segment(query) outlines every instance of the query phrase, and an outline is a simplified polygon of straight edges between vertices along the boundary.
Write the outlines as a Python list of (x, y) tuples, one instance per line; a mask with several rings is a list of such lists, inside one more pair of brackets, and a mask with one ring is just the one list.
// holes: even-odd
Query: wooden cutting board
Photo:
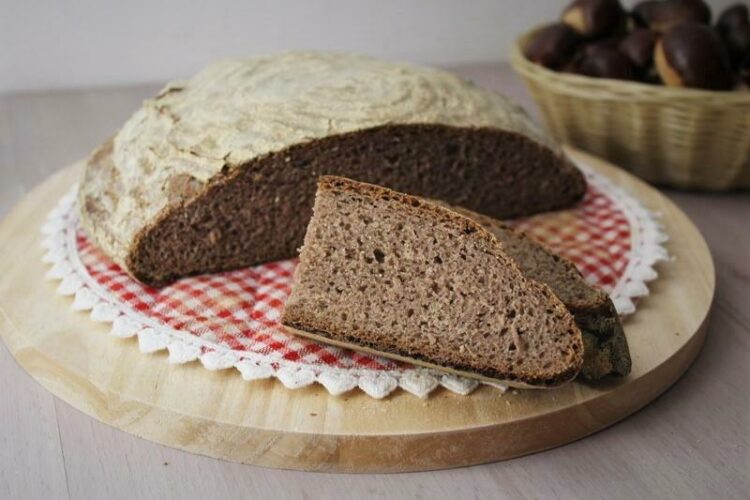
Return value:
[(56, 282), (45, 281), (39, 228), (51, 208), (78, 178), (80, 166), (67, 167), (27, 195), (0, 225), (0, 335), (13, 356), (32, 377), (62, 400), (98, 420), (138, 436), (173, 447), (228, 460), (274, 467), (322, 471), (389, 472), (447, 468), (505, 459), (565, 444), (604, 428), (638, 410), (668, 388), (691, 365), (703, 342), (716, 279), (710, 253), (699, 232), (679, 209), (653, 189), (623, 171), (577, 151), (570, 151), (572, 157), (596, 168), (642, 200), (651, 209), (662, 213), (673, 261), (659, 265), (660, 278), (650, 285), (652, 294), (640, 302), (638, 312), (624, 322), (633, 357), (633, 373), (624, 380), (593, 384), (575, 383), (550, 391), (512, 391), (502, 396), (494, 389), (483, 387), (464, 397), (439, 389), (424, 401), (400, 390), (384, 400), (375, 400), (356, 390), (336, 398), (317, 385), (290, 391), (274, 380), (245, 382), (235, 370), (210, 372), (197, 363), (169, 366), (166, 354), (141, 355), (134, 339), (122, 340), (107, 336), (109, 325), (92, 322), (87, 314), (71, 311), (71, 298), (55, 295)]

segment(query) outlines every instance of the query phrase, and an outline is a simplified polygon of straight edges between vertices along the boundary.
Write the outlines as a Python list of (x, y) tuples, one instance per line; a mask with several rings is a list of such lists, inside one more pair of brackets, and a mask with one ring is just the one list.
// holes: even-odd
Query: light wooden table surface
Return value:
[[(129, 498), (358, 498), (362, 497), (471, 498), (747, 498), (750, 493), (750, 194), (713, 195), (666, 192), (692, 218), (707, 239), (716, 263), (717, 293), (706, 345), (693, 367), (672, 389), (640, 412), (604, 431), (564, 447), (506, 462), (445, 471), (391, 475), (342, 475), (273, 470), (228, 463), (167, 448), (107, 427), (76, 411), (41, 388), (14, 361), (5, 349), (0, 347), (0, 498)], [(83, 157), (118, 128), (145, 97), (154, 93), (159, 86), (146, 86), (0, 96), (0, 216), (5, 215), (15, 202), (52, 172)], [(503, 91), (533, 110), (529, 97), (507, 67), (475, 66), (457, 70), (481, 84)]]

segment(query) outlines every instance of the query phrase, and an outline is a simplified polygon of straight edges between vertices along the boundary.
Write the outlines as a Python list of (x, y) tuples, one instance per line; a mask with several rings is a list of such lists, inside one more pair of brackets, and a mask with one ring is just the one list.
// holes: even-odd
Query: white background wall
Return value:
[[(158, 81), (189, 75), (213, 59), (225, 56), (245, 56), (292, 49), (326, 49), (361, 52), (384, 57), (442, 65), (468, 62), (505, 60), (514, 37), (533, 25), (556, 17), (568, 0), (223, 0), (189, 1), (163, 0), (0, 0), (0, 91), (78, 87)], [(715, 11), (733, 0), (712, 0)]]

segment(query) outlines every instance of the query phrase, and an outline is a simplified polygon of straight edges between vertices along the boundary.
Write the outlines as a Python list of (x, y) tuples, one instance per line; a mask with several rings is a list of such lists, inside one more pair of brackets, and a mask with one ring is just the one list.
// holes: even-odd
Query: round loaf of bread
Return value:
[(186, 275), (225, 270), (293, 256), (301, 243), (312, 205), (316, 177), (325, 174), (342, 175), (457, 204), (497, 217), (521, 215), (567, 206), (579, 199), (586, 188), (583, 178), (518, 106), (503, 97), (443, 71), (358, 56), (317, 53), (293, 53), (250, 60), (227, 60), (212, 65), (187, 82), (171, 82), (157, 97), (146, 101), (114, 137), (90, 156), (80, 190), (81, 221), (99, 246), (136, 278), (151, 284), (163, 284)]

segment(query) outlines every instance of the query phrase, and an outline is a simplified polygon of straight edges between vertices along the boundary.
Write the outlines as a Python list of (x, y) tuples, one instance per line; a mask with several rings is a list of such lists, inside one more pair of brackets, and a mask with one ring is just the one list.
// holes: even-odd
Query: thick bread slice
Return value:
[(255, 59), (222, 61), (209, 67), (187, 82), (173, 82), (132, 116), (114, 138), (97, 150), (88, 161), (79, 192), (81, 223), (100, 248), (135, 278), (157, 286), (187, 275), (227, 270), (295, 256), (311, 213), (317, 176), (324, 174), (341, 175), (448, 202), (499, 218), (528, 214), (569, 206), (581, 198), (586, 188), (583, 176), (515, 103), (443, 71), (344, 54), (294, 53)]
[(321, 177), (290, 297), (282, 315), (282, 324), (352, 347), (367, 347), (387, 356), (399, 356), (523, 386), (554, 386), (574, 378), (582, 366), (583, 341), (580, 332), (568, 310), (546, 285), (527, 279), (492, 234), (468, 218), (423, 199), (339, 177)]
[(572, 262), (559, 256), (523, 232), (517, 231), (496, 220), (459, 207), (450, 207), (455, 211), (476, 221), (502, 242), (505, 252), (515, 260), (526, 277), (548, 285), (573, 315), (577, 324), (583, 335), (584, 345), (584, 359), (581, 375), (585, 378), (594, 380), (610, 375), (625, 376), (631, 372), (631, 359), (627, 341), (620, 318), (612, 302), (606, 293), (589, 285)]

